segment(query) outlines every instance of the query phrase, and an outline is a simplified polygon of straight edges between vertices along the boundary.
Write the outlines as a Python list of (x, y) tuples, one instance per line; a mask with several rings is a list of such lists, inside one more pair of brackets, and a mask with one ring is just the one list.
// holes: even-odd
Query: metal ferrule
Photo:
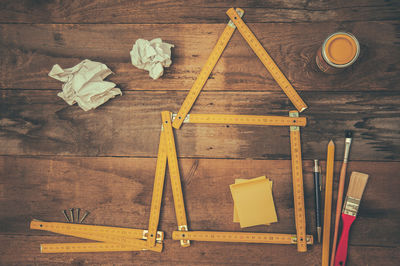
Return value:
[(356, 216), (357, 214), (360, 202), (360, 199), (356, 199), (349, 196), (346, 196), (346, 197), (343, 208), (342, 213), (353, 216)]
[(314, 160), (314, 172), (319, 172), (318, 161), (319, 160)]
[(346, 164), (348, 161), (348, 157), (351, 144), (352, 140), (352, 138), (346, 138), (345, 143), (344, 161)]

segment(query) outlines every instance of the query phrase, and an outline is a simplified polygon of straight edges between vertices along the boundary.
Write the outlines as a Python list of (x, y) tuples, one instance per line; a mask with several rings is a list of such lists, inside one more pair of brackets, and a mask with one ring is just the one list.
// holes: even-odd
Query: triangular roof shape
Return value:
[(205, 84), (209, 76), (214, 68), (237, 27), (242, 36), (246, 41), (278, 84), (288, 97), (299, 112), (304, 111), (307, 107), (307, 106), (293, 87), (260, 43), (255, 36), (241, 18), (244, 14), (244, 10), (239, 8), (230, 8), (226, 13), (231, 19), (228, 23), (212, 51), (210, 55), (184, 101), (178, 113), (176, 118), (173, 122), (173, 127), (179, 129)]

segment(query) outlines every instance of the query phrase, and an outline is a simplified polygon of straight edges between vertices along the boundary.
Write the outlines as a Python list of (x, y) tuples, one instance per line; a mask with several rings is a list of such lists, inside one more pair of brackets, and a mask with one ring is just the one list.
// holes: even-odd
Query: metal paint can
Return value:
[(338, 73), (351, 65), (356, 61), (359, 56), (360, 52), (360, 46), (358, 41), (355, 36), (349, 33), (345, 32), (338, 32), (331, 35), (327, 38), (319, 49), (316, 56), (316, 63), (320, 70), (325, 73), (332, 74)]

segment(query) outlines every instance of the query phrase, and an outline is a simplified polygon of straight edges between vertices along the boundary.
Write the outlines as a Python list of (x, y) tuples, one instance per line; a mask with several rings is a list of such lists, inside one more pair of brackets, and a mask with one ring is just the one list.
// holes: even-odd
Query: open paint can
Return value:
[(325, 40), (323, 44), (319, 49), (316, 56), (316, 63), (320, 70), (325, 73), (332, 74), (337, 73), (343, 70), (353, 64), (357, 59), (360, 53), (360, 46), (358, 41), (352, 34), (344, 32), (338, 32), (331, 35)]

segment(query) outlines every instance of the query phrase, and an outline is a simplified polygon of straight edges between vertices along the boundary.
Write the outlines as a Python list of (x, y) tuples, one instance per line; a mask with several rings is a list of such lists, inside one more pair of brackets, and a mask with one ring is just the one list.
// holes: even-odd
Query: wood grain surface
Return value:
[(252, 0), (239, 1), (235, 0), (224, 1), (220, 0), (215, 1), (191, 0), (187, 1), (183, 0), (175, 1), (165, 0), (161, 1), (153, 0), (128, 1), (130, 0), (116, 1), (109, 0), (103, 1), (78, 0), (68, 1), (55, 1), (41, 0), (37, 1), (27, 0), (16, 2), (12, 0), (3, 0), (0, 6), (0, 21), (6, 23), (53, 23), (131, 23), (136, 24), (159, 23), (165, 24), (176, 23), (184, 24), (191, 23), (217, 23), (225, 21), (224, 13), (231, 7), (240, 7), (246, 9), (246, 21), (259, 23), (268, 22), (289, 22), (294, 23), (298, 22), (345, 21), (368, 21), (397, 19), (400, 6), (399, 2), (395, 0), (388, 0), (384, 1), (374, 0), (365, 1), (361, 0), (348, 1), (344, 0), (331, 1), (303, 0), (256, 1)]
[[(127, 156), (156, 157), (161, 123), (161, 110), (168, 110), (177, 112), (186, 94), (185, 92), (167, 91), (125, 92), (123, 96), (118, 97), (99, 107), (96, 111), (84, 112), (77, 106), (68, 106), (54, 91), (32, 90), (1, 90), (2, 124), (0, 155), (68, 155), (91, 156)], [(352, 160), (399, 160), (400, 142), (399, 132), (400, 114), (399, 104), (400, 96), (397, 92), (371, 92), (366, 94), (359, 92), (335, 92), (313, 93), (305, 92), (301, 94), (310, 107), (304, 114), (309, 123), (302, 130), (303, 155), (304, 159), (324, 158), (326, 151), (326, 143), (331, 139), (337, 142), (338, 154), (342, 154), (344, 146), (345, 129), (354, 130), (355, 135), (351, 156)], [(228, 125), (186, 124), (183, 130), (175, 131), (178, 153), (178, 157), (277, 159), (290, 159), (289, 127)], [(287, 97), (281, 92), (202, 92), (193, 109), (192, 113), (243, 114), (288, 116), (288, 112), (281, 111), (293, 109)]]
[[(400, 195), (400, 70), (400, 2), (395, 0), (346, 0), (324, 1), (313, 0), (245, 1), (147, 1), (75, 0), (67, 1), (25, 0), (19, 1), (3, 0), (0, 6), (0, 265), (257, 265), (321, 265), (321, 245), (316, 243), (305, 253), (298, 253), (295, 245), (283, 245), (193, 242), (191, 247), (183, 249), (170, 236), (177, 229), (170, 180), (166, 177), (159, 228), (166, 233), (164, 249), (160, 254), (145, 252), (123, 252), (68, 254), (40, 254), (40, 243), (80, 242), (84, 240), (29, 229), (29, 220), (64, 221), (62, 210), (73, 207), (91, 211), (85, 223), (147, 229), (160, 131), (160, 112), (165, 109), (176, 113), (229, 19), (224, 12), (231, 7), (242, 7), (245, 11), (244, 20), (310, 108), (300, 114), (307, 119), (307, 126), (301, 129), (307, 233), (316, 234), (315, 223), (312, 159), (320, 159), (324, 175), (327, 143), (333, 138), (336, 145), (334, 185), (334, 203), (344, 146), (344, 130), (354, 130), (348, 171), (364, 172), (370, 175), (357, 218), (351, 233), (347, 265), (397, 265), (400, 260)], [(189, 228), (193, 230), (208, 230), (295, 233), (288, 127), (184, 124), (175, 134)], [(235, 33), (193, 107), (192, 113), (206, 113), (287, 116), (293, 106), (239, 33)], [(124, 93), (94, 110), (85, 112), (77, 106), (70, 106), (57, 96), (62, 83), (47, 76), (54, 63), (68, 69), (86, 58), (106, 64), (114, 72), (106, 79), (115, 83)], [(273, 180), (273, 193), (279, 222), (270, 226), (259, 226), (243, 229), (233, 222), (233, 204), (229, 188), (236, 178), (250, 178), (265, 175)], [(319, 71), (315, 63), (316, 52), (326, 37), (335, 31), (349, 31), (357, 37), (361, 46), (361, 54), (355, 65), (338, 75), (326, 75)], [(172, 64), (159, 80), (152, 80), (147, 73), (132, 66), (129, 53), (137, 38), (150, 40), (159, 37), (175, 46), (172, 50)]]
[[(91, 254), (81, 255), (55, 255), (39, 254), (39, 243), (73, 242), (77, 240), (42, 231), (33, 231), (28, 228), (29, 221), (35, 217), (47, 221), (64, 221), (61, 210), (73, 206), (93, 211), (87, 219), (88, 224), (110, 225), (135, 228), (146, 228), (150, 209), (152, 186), (156, 161), (152, 158), (121, 158), (105, 157), (101, 158), (63, 157), (27, 157), (1, 156), (0, 161), (0, 173), (3, 178), (2, 198), (6, 199), (0, 208), (2, 215), (0, 232), (5, 245), (1, 252), (4, 262), (13, 262), (12, 247), (19, 242), (23, 250), (30, 250), (28, 254), (17, 260), (26, 263), (43, 263), (54, 258), (69, 260), (84, 258), (87, 264), (104, 263), (111, 258), (114, 264), (123, 263), (128, 258), (106, 254), (99, 256)], [(239, 160), (217, 159), (181, 159), (180, 164), (189, 228), (193, 230), (208, 230), (241, 231), (239, 225), (232, 223), (233, 215), (233, 202), (228, 185), (234, 183), (235, 178), (248, 178), (264, 175), (273, 180), (273, 192), (279, 222), (270, 226), (256, 226), (243, 231), (293, 233), (295, 229), (290, 164), (289, 160)], [(357, 220), (351, 233), (349, 260), (359, 259), (364, 253), (366, 248), (386, 254), (393, 254), (393, 258), (376, 257), (376, 262), (390, 262), (399, 256), (394, 254), (400, 242), (397, 237), (400, 232), (398, 193), (399, 179), (393, 179), (391, 174), (400, 171), (400, 165), (396, 163), (380, 162), (349, 162), (348, 172), (359, 171), (369, 173), (371, 177), (363, 197)], [(284, 264), (292, 258), (298, 259), (300, 264), (308, 262), (316, 266), (320, 258), (321, 246), (317, 242), (306, 255), (297, 253), (295, 245), (291, 246), (217, 243), (206, 243), (194, 242), (193, 246), (183, 250), (177, 241), (171, 241), (172, 231), (177, 229), (170, 181), (167, 177), (161, 212), (160, 229), (165, 231), (167, 241), (160, 260), (166, 263), (209, 264), (245, 260), (249, 263), (260, 263), (259, 258), (250, 258), (260, 253), (280, 253), (268, 258), (271, 264)], [(315, 232), (315, 223), (313, 193), (312, 160), (303, 161), (305, 193), (307, 232)], [(145, 264), (148, 259), (141, 256), (149, 257), (139, 252), (133, 257)], [(336, 162), (335, 176), (340, 172), (340, 164)], [(334, 189), (336, 190), (338, 181), (335, 177)], [(25, 234), (30, 236), (23, 243)], [(325, 165), (323, 161), (320, 166), (325, 170)], [(208, 256), (220, 257), (212, 259)], [(249, 252), (247, 255), (239, 254)]]
[[(115, 73), (106, 79), (114, 82), (124, 90), (189, 90), (206, 61), (228, 20), (226, 17), (223, 24), (140, 24), (136, 25), (126, 24), (111, 25), (107, 24), (49, 24), (0, 24), (0, 65), (1, 69), (0, 87), (14, 89), (47, 89), (60, 90), (61, 83), (47, 75), (53, 65), (58, 64), (64, 68), (71, 67), (86, 58), (105, 63)], [(304, 91), (399, 91), (400, 45), (398, 39), (398, 24), (395, 20), (385, 22), (333, 22), (311, 23), (276, 23), (248, 24), (252, 30), (285, 75), (300, 94)], [(203, 90), (244, 91), (277, 91), (281, 90), (240, 34), (236, 31)], [(341, 30), (346, 30), (355, 34), (361, 43), (361, 56), (353, 67), (340, 75), (326, 75), (319, 71), (315, 62), (316, 53), (325, 38), (332, 33)], [(150, 40), (158, 36), (176, 46), (172, 49), (173, 62), (170, 68), (166, 68), (164, 76), (156, 81), (148, 77), (148, 72), (132, 66), (129, 53), (136, 39), (141, 38)]]
[[(79, 242), (74, 239), (61, 236), (32, 235), (25, 236), (15, 235), (0, 235), (0, 241), (5, 244), (0, 253), (6, 265), (30, 265), (34, 264), (47, 265), (106, 265), (111, 264), (134, 265), (243, 265), (241, 261), (249, 265), (320, 265), (321, 250), (318, 246), (312, 247), (308, 250), (307, 256), (294, 250), (296, 248), (283, 245), (244, 244), (195, 242), (190, 251), (180, 249), (178, 242), (166, 238), (163, 253), (151, 253), (147, 251), (137, 252), (109, 252), (97, 254), (91, 253), (61, 254), (39, 254), (40, 243), (73, 242)], [(388, 265), (397, 265), (400, 258), (398, 247), (356, 246), (350, 246), (347, 265), (368, 265), (371, 261)], [(21, 252), (16, 256), (10, 254), (15, 254), (15, 249)]]

